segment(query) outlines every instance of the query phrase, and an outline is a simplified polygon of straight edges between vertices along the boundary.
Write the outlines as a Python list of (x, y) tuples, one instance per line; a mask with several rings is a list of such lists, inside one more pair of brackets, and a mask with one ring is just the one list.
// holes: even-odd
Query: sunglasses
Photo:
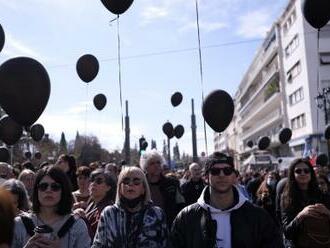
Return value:
[(7, 175), (6, 174), (2, 174), (1, 176), (0, 174), (0, 178), (6, 179), (7, 177)]
[(91, 183), (95, 183), (99, 185), (105, 182), (105, 180), (103, 178), (97, 177), (96, 178), (92, 177), (91, 176), (90, 181)]
[(234, 171), (235, 170), (231, 167), (226, 167), (222, 168), (211, 168), (210, 170), (210, 174), (214, 176), (220, 175), (220, 174), (222, 171), (224, 175), (227, 176), (231, 175)]
[(50, 187), (50, 190), (54, 192), (57, 192), (61, 190), (62, 188), (61, 184), (57, 183), (48, 183), (44, 182), (39, 184), (38, 183), (38, 187), (37, 185), (39, 191), (44, 192)]
[(122, 183), (125, 185), (129, 185), (131, 184), (136, 185), (136, 186), (141, 184), (142, 183), (142, 179), (140, 178), (133, 178), (125, 177), (124, 179), (123, 177)]
[(309, 174), (310, 173), (310, 169), (306, 168), (302, 169), (300, 168), (294, 170), (295, 173), (300, 175), (300, 173), (301, 175), (303, 171), (304, 173), (305, 174)]

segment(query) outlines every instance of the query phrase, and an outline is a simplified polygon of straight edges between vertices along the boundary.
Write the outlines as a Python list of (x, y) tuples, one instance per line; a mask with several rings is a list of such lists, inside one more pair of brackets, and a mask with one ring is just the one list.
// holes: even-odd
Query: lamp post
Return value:
[[(328, 87), (322, 89), (322, 93), (320, 93), (315, 97), (316, 103), (318, 108), (322, 109), (324, 113), (325, 122), (325, 126), (327, 126), (329, 118), (328, 117), (328, 112), (329, 108), (328, 104), (330, 104), (330, 87)], [(329, 140), (327, 140), (327, 141), (328, 159), (330, 155), (330, 147)]]

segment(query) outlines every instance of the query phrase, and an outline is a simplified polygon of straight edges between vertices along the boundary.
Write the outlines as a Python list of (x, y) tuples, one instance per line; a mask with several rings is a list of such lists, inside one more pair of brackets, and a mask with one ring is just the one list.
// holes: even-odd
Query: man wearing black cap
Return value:
[(247, 200), (234, 185), (236, 180), (233, 158), (222, 153), (215, 152), (206, 160), (205, 167), (206, 178), (208, 185), (203, 191), (197, 202), (183, 209), (177, 216), (172, 226), (171, 237), (172, 246), (176, 248), (197, 248), (201, 247), (210, 248), (238, 248), (242, 247), (249, 248), (279, 248), (283, 247), (280, 236), (279, 230), (268, 213), (262, 209), (251, 204)]

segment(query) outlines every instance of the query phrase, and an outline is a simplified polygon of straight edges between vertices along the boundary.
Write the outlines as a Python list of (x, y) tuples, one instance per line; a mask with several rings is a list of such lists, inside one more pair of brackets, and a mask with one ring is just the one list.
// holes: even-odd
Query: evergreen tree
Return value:
[(166, 158), (168, 157), (167, 148), (167, 144), (165, 140), (163, 140), (163, 157)]
[(157, 149), (156, 141), (155, 140), (151, 140), (151, 149)]
[(64, 132), (62, 132), (61, 135), (60, 143), (60, 147), (59, 148), (60, 154), (67, 154), (68, 150), (67, 147), (67, 143)]
[(179, 161), (180, 159), (180, 155), (178, 143), (177, 142), (173, 148), (173, 158), (175, 161)]

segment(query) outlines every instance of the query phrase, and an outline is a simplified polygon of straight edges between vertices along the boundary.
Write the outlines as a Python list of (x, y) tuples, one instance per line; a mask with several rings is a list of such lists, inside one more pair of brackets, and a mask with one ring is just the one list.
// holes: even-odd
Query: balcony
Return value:
[(276, 109), (280, 108), (281, 104), (281, 94), (278, 92), (276, 92), (265, 101), (264, 102), (264, 98), (259, 97), (259, 98), (262, 103), (257, 104), (250, 108), (248, 113), (247, 111), (243, 117), (243, 114), (239, 124), (243, 128), (248, 127), (246, 126), (251, 126), (264, 118), (265, 115), (273, 111)]
[(241, 136), (241, 140), (246, 140), (255, 134), (265, 129), (272, 124), (282, 119), (282, 112), (280, 107), (278, 108), (266, 115), (264, 117), (257, 120), (255, 118), (254, 120), (249, 128), (243, 129), (242, 135)]

